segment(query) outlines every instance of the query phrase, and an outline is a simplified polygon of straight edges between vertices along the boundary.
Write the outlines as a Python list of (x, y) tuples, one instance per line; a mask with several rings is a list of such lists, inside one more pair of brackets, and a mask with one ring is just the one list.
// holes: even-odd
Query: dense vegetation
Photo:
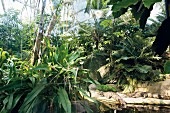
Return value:
[[(161, 22), (154, 22), (150, 25), (146, 25), (145, 29), (140, 26), (145, 26), (142, 22), (143, 11), (140, 15), (134, 15), (135, 7), (139, 4), (137, 0), (130, 0), (126, 2), (123, 0), (120, 2), (107, 2), (103, 0), (102, 1), (99, 8), (93, 0), (93, 8), (89, 4), (90, 0), (87, 3), (86, 12), (96, 8), (103, 10), (107, 9), (107, 4), (117, 4), (112, 7), (113, 15), (106, 16), (106, 14), (97, 20), (94, 14), (94, 22), (89, 23), (85, 22), (79, 23), (79, 28), (76, 32), (72, 31), (67, 35), (62, 34), (60, 18), (54, 19), (55, 16), (61, 16), (61, 11), (62, 3), (57, 4), (53, 0), (55, 12), (53, 15), (44, 14), (42, 10), (35, 20), (28, 24), (23, 23), (18, 17), (19, 13), (14, 10), (10, 10), (0, 16), (0, 86), (0, 113), (59, 113), (70, 113), (75, 111), (72, 105), (72, 102), (82, 100), (84, 96), (90, 98), (86, 93), (89, 84), (99, 84), (98, 89), (102, 90), (117, 91), (117, 89), (105, 86), (104, 84), (111, 83), (116, 84), (118, 89), (126, 92), (133, 91), (137, 82), (151, 81), (153, 82), (162, 80), (159, 75), (161, 73), (169, 73), (170, 62), (166, 58), (155, 56), (151, 49), (151, 46), (154, 40), (154, 34), (158, 28)], [(145, 5), (141, 8), (145, 10), (160, 0), (150, 0), (153, 2), (141, 1)], [(89, 107), (83, 104), (82, 105), (88, 112), (93, 112)], [(165, 15), (158, 15), (157, 19), (164, 19)], [(64, 22), (71, 26), (72, 22)], [(95, 100), (91, 99), (94, 103), (98, 104)], [(129, 10), (130, 6), (133, 10)], [(104, 70), (104, 74), (100, 72)], [(117, 11), (123, 11), (121, 13)]]

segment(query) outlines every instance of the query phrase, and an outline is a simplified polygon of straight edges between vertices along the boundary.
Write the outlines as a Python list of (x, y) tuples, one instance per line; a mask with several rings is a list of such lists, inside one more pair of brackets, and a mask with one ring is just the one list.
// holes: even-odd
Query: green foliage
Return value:
[[(141, 31), (138, 27), (130, 25), (126, 25), (126, 31), (120, 33), (118, 32), (116, 33), (116, 37), (120, 37), (121, 38), (120, 42), (117, 43), (111, 53), (112, 68), (111, 69), (113, 74), (112, 74), (111, 78), (117, 78), (118, 80), (118, 84), (131, 84), (131, 83), (127, 78), (135, 79), (138, 81), (145, 81), (149, 80), (155, 81), (159, 79), (159, 77), (158, 76), (160, 72), (161, 71), (157, 70), (159, 62), (161, 62), (160, 60), (155, 57), (151, 51), (151, 45), (152, 39), (144, 39), (142, 36)], [(158, 62), (158, 64), (155, 63)]]
[(148, 8), (149, 9), (152, 4), (159, 2), (161, 2), (161, 0), (143, 0), (143, 2), (144, 6)]
[(71, 113), (71, 103), (69, 99), (68, 95), (65, 89), (61, 88), (58, 89), (58, 94), (59, 102), (61, 102), (60, 105), (61, 103), (63, 107), (66, 112), (67, 113)]
[(164, 66), (164, 69), (166, 74), (170, 74), (170, 60), (167, 60)]
[(127, 0), (121, 0), (120, 2), (120, 0), (116, 2), (115, 1), (111, 1), (110, 0), (109, 5), (113, 5), (112, 8), (112, 10), (114, 13), (120, 11), (122, 9), (127, 8), (131, 5), (135, 5), (138, 1), (139, 0), (131, 0), (125, 1)]
[(118, 90), (112, 86), (106, 85), (98, 85), (97, 88), (99, 91), (105, 91), (103, 92), (111, 91), (116, 92)]
[(0, 67), (2, 67), (2, 64), (7, 61), (8, 57), (9, 57), (9, 53), (7, 51), (3, 51), (2, 47), (1, 49), (0, 47)]
[(106, 19), (104, 20), (99, 24), (105, 28), (107, 27), (111, 27), (112, 25), (112, 20), (108, 19)]
[[(11, 10), (9, 12), (5, 13), (6, 14), (0, 16), (0, 21), (1, 25), (0, 30), (1, 37), (0, 35), (1, 43), (0, 42), (1, 46), (2, 47), (6, 50), (9, 50), (13, 48), (14, 49), (19, 48), (20, 43), (18, 46), (18, 44), (14, 45), (16, 44), (12, 42), (15, 42), (16, 40), (20, 41), (18, 39), (21, 33), (21, 21), (17, 18), (19, 17), (17, 17), (19, 13), (15, 11)], [(16, 48), (13, 46), (17, 46)]]
[[(158, 2), (161, 2), (161, 0), (111, 0), (108, 2), (107, 0), (107, 5), (111, 5), (112, 7), (112, 13), (115, 19), (116, 18), (117, 18), (124, 14), (128, 11), (131, 10), (133, 15), (136, 20), (139, 20), (140, 28), (144, 29), (147, 19), (150, 15), (151, 10), (152, 12), (153, 6), (154, 4)], [(94, 5), (91, 5), (91, 3), (96, 2), (98, 3), (96, 0), (89, 0), (89, 2), (88, 2), (86, 7), (86, 11), (89, 11), (91, 9), (100, 9), (92, 6)], [(104, 1), (100, 2), (102, 1), (98, 2), (102, 4), (106, 4), (106, 1)]]
[[(115, 17), (120, 17), (116, 19), (112, 17), (102, 18), (100, 20), (96, 20), (94, 24), (90, 23), (81, 23), (78, 34), (73, 34), (73, 36), (54, 36), (57, 34), (53, 34), (51, 39), (44, 38), (43, 44), (46, 46), (41, 46), (41, 57), (37, 63), (36, 61), (34, 66), (30, 64), (30, 50), (33, 44), (33, 41), (35, 37), (34, 24), (28, 25), (22, 24), (18, 17), (18, 13), (6, 14), (1, 16), (2, 21), (0, 27), (0, 44), (4, 48), (0, 50), (0, 112), (5, 113), (15, 112), (24, 113), (70, 113), (74, 110), (70, 102), (76, 101), (84, 97), (98, 104), (95, 100), (90, 98), (86, 93), (87, 86), (89, 83), (96, 84), (100, 84), (90, 77), (89, 73), (100, 74), (96, 71), (102, 66), (106, 64), (109, 70), (105, 76), (97, 78), (100, 82), (104, 83), (113, 82), (122, 87), (123, 87), (125, 92), (134, 90), (134, 87), (138, 81), (159, 81), (159, 74), (162, 70), (162, 61), (159, 57), (155, 57), (151, 51), (151, 47), (152, 39), (149, 38), (145, 39), (143, 33), (133, 15), (136, 14), (127, 10), (130, 7), (134, 7), (138, 10), (139, 1), (135, 0), (131, 0), (127, 1), (123, 0), (116, 0), (109, 3), (113, 5), (112, 9)], [(88, 12), (92, 6), (97, 9), (107, 8), (107, 0), (94, 1), (88, 0), (86, 10)], [(142, 9), (146, 9), (159, 0), (144, 1), (144, 0), (140, 2), (144, 5), (139, 13), (145, 14)], [(116, 88), (105, 85), (99, 85), (97, 89), (104, 91), (117, 91)], [(50, 19), (50, 15), (45, 15), (45, 24), (44, 28), (46, 29)], [(169, 72), (169, 62), (167, 61), (164, 66), (166, 73)], [(11, 20), (9, 24), (5, 19)], [(14, 52), (14, 56), (8, 54), (13, 54), (10, 52)], [(135, 16), (141, 17), (141, 14)], [(88, 109), (88, 111), (92, 111)]]
[(87, 0), (87, 4), (86, 7), (85, 12), (90, 13), (88, 12), (92, 9), (103, 9), (107, 7), (107, 2), (108, 4), (109, 0)]
[(33, 66), (28, 63), (30, 62), (22, 62), (13, 58), (14, 67), (20, 67), (15, 69), (15, 73), (13, 69), (10, 75), (8, 72), (5, 76), (4, 73), (5, 70), (6, 73), (8, 70), (7, 68), (1, 73), (3, 73), (1, 80), (0, 94), (2, 95), (0, 98), (1, 102), (0, 103), (0, 108), (1, 112), (5, 112), (8, 113), (14, 110), (19, 111), (19, 113), (35, 113), (39, 112), (43, 113), (52, 112), (50, 113), (60, 112), (65, 113), (63, 112), (69, 113), (73, 110), (71, 107), (71, 100), (77, 100), (81, 97), (75, 96), (83, 90), (78, 87), (82, 85), (85, 88), (84, 84), (87, 83), (82, 79), (86, 77), (86, 81), (91, 81), (87, 75), (88, 71), (80, 68), (82, 64), (78, 63), (85, 58), (80, 57), (80, 52), (76, 51), (70, 52), (69, 53), (68, 44), (64, 44), (59, 47), (51, 47), (47, 40), (46, 42), (47, 46), (42, 57), (42, 62)]
[(21, 58), (22, 56), (24, 60), (26, 58), (29, 56), (23, 56), (26, 54), (23, 54), (23, 50), (27, 50), (27, 51), (31, 48), (33, 44), (33, 40), (32, 40), (35, 35), (34, 33), (34, 31), (35, 33), (33, 24), (23, 24), (19, 18), (18, 19), (19, 13), (20, 12), (11, 9), (5, 13), (6, 14), (0, 15), (0, 46), (5, 50), (9, 52), (9, 54), (13, 54)]
[[(144, 0), (140, 1), (136, 0), (127, 0), (129, 1), (123, 0), (117, 0), (115, 1), (111, 1), (110, 0), (109, 5), (114, 5), (112, 6), (113, 16), (115, 16), (113, 15), (120, 12), (124, 9), (126, 9), (127, 12), (128, 7), (129, 8), (132, 8), (132, 10), (137, 9), (136, 12), (137, 10), (136, 14), (137, 13), (142, 10), (146, 8), (148, 9), (154, 4), (157, 2), (161, 2), (161, 0)], [(120, 15), (124, 14), (125, 12), (121, 12), (123, 13), (120, 13)], [(145, 7), (142, 7), (141, 6), (144, 5)], [(138, 5), (139, 3), (140, 5), (140, 6)], [(134, 15), (135, 17), (135, 12)]]
[[(132, 82), (133, 80), (138, 81), (158, 81), (159, 79), (159, 73), (163, 72), (163, 65), (162, 61), (159, 57), (155, 57), (151, 50), (151, 47), (153, 40), (152, 38), (144, 38), (145, 35), (139, 27), (138, 23), (137, 22), (132, 16), (131, 12), (127, 12), (126, 14), (113, 21), (112, 18), (102, 19), (100, 19), (99, 23), (95, 24), (99, 26), (97, 26), (96, 30), (102, 34), (98, 36), (100, 36), (99, 39), (99, 48), (97, 49), (94, 48), (90, 50), (92, 53), (90, 57), (89, 55), (89, 61), (84, 63), (89, 63), (89, 70), (90, 68), (92, 72), (98, 76), (95, 72), (95, 70), (97, 70), (102, 66), (103, 66), (107, 65), (110, 71), (107, 74), (100, 78), (98, 78), (99, 82), (106, 83), (114, 81), (118, 85), (122, 87), (127, 91), (133, 91), (135, 86), (136, 82)], [(95, 40), (91, 40), (87, 42), (93, 44), (92, 47), (95, 47)], [(82, 33), (88, 36), (88, 32), (84, 33), (85, 32)], [(86, 45), (82, 45), (86, 47), (83, 48), (90, 47)], [(85, 49), (86, 52), (89, 53), (88, 49)], [(99, 59), (102, 61), (98, 61), (94, 59)], [(90, 35), (91, 37), (94, 35)]]

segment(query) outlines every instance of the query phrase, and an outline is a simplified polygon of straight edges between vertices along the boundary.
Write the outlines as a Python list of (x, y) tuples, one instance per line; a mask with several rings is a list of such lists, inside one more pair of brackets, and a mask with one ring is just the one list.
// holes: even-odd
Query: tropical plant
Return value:
[[(110, 17), (106, 19), (100, 19), (100, 22), (98, 23), (99, 27), (97, 28), (92, 28), (97, 30), (101, 34), (99, 39), (99, 48), (97, 49), (93, 48), (88, 52), (88, 49), (85, 49), (86, 53), (91, 53), (89, 59), (88, 63), (92, 65), (89, 69), (93, 71), (94, 70), (98, 71), (97, 70), (102, 66), (108, 67), (110, 70), (104, 78), (98, 78), (98, 80), (102, 83), (107, 83), (111, 81), (116, 81), (117, 84), (124, 87), (125, 85), (125, 89), (129, 89), (129, 88), (133, 89), (131, 90), (132, 92), (135, 85), (136, 85), (137, 81), (155, 81), (159, 80), (159, 73), (163, 72), (163, 64), (162, 59), (161, 61), (159, 57), (154, 57), (154, 56), (151, 50), (151, 46), (153, 39), (154, 38), (144, 38), (145, 35), (140, 28), (137, 22), (133, 17), (130, 11), (123, 15), (117, 19), (114, 19)], [(91, 47), (95, 47), (95, 44), (93, 39), (93, 35), (88, 35), (88, 33), (87, 32), (83, 32), (82, 31), (83, 35), (90, 36), (91, 40), (86, 43), (91, 43)], [(102, 61), (98, 61), (94, 59), (99, 59)], [(89, 46), (82, 45), (84, 46), (88, 48)], [(129, 84), (133, 86), (129, 87)], [(97, 63), (100, 62), (100, 64)]]
[[(110, 16), (106, 18), (95, 19), (94, 23), (85, 23), (79, 24), (80, 28), (77, 34), (66, 36), (55, 34), (54, 26), (60, 16), (59, 12), (62, 4), (59, 2), (52, 1), (53, 5), (53, 16), (46, 15), (45, 10), (46, 0), (43, 0), (41, 13), (39, 17), (37, 17), (38, 29), (34, 29), (34, 23), (28, 26), (24, 24), (21, 24), (17, 17), (18, 13), (13, 15), (12, 16), (14, 22), (8, 26), (2, 23), (0, 29), (2, 34), (0, 38), (5, 42), (12, 43), (13, 39), (15, 39), (16, 44), (11, 47), (2, 44), (5, 48), (4, 50), (0, 49), (0, 112), (5, 113), (11, 113), (15, 112), (24, 113), (55, 113), (59, 112), (64, 113), (69, 113), (74, 112), (72, 105), (72, 101), (77, 101), (85, 98), (83, 97), (89, 98), (85, 91), (90, 83), (98, 84), (95, 80), (91, 78), (89, 74), (95, 72), (97, 75), (98, 70), (101, 66), (105, 66), (109, 68), (106, 76), (97, 79), (104, 84), (115, 81), (119, 86), (124, 87), (124, 91), (132, 91), (138, 80), (139, 81), (156, 81), (160, 79), (158, 75), (163, 69), (162, 62), (158, 57), (154, 57), (150, 49), (152, 39), (148, 38), (144, 40), (143, 35), (137, 20), (141, 17), (146, 14), (147, 8), (152, 8), (152, 5), (159, 0), (145, 1), (131, 0), (127, 2), (123, 0), (111, 1), (107, 0), (95, 1), (88, 0), (86, 11), (90, 11), (90, 7), (98, 9), (107, 8), (108, 3), (115, 6), (112, 7), (114, 17)], [(19, 53), (22, 51), (22, 59), (20, 59), (19, 55), (10, 55), (5, 51), (10, 49)], [(116, 91), (116, 89), (102, 85), (98, 88), (102, 90)], [(29, 53), (34, 42), (35, 34), (37, 34), (35, 41), (32, 59), (30, 60), (31, 55)], [(143, 15), (137, 14), (133, 19), (134, 11), (137, 11), (140, 7), (140, 2), (142, 6), (140, 12)], [(120, 15), (116, 16), (119, 11), (128, 12), (121, 16)], [(169, 63), (166, 63), (165, 68), (166, 70)], [(132, 9), (127, 11), (129, 5)], [(6, 35), (11, 38), (11, 39), (7, 40)], [(22, 41), (21, 43), (20, 37), (22, 35)], [(91, 110), (87, 109), (87, 111), (92, 112)], [(81, 104), (86, 108), (86, 105)], [(120, 16), (118, 19), (114, 18)], [(20, 24), (22, 29), (19, 28)], [(3, 21), (7, 23), (9, 21)], [(145, 25), (142, 22), (141, 25)], [(23, 42), (26, 45), (22, 45)], [(20, 50), (17, 48), (23, 48)], [(85, 69), (86, 67), (90, 70)]]
[[(0, 75), (1, 79), (0, 77), (1, 81), (2, 81), (2, 77), (5, 76), (3, 75), (9, 72), (6, 72), (6, 69), (8, 69), (8, 65), (9, 66), (7, 62), (8, 62), (9, 53), (6, 51), (4, 51), (1, 47), (0, 50)], [(11, 64), (12, 66), (12, 63)], [(2, 82), (1, 82), (1, 83), (2, 83)]]
[[(118, 18), (119, 17), (127, 12), (129, 11), (127, 10), (131, 10), (133, 15), (136, 20), (139, 20), (140, 28), (144, 29), (144, 28), (146, 24), (147, 19), (150, 15), (151, 10), (152, 12), (153, 6), (154, 4), (158, 2), (160, 2), (163, 0), (149, 0), (151, 1), (143, 0), (127, 0), (129, 1), (123, 0), (114, 0), (116, 1), (108, 0), (98, 0), (100, 1), (92, 0), (88, 0), (87, 4), (86, 9), (90, 9), (86, 11), (90, 12), (88, 11), (91, 9), (97, 9), (95, 8), (99, 9), (104, 8), (100, 6), (104, 6), (107, 7), (108, 5), (112, 6), (112, 13), (114, 17), (114, 18)], [(168, 3), (167, 4), (168, 6)]]
[[(35, 36), (34, 32), (36, 32), (37, 30), (35, 42), (32, 59), (26, 58), (19, 59), (18, 56), (11, 56), (1, 65), (5, 65), (2, 71), (2, 75), (1, 79), (2, 83), (0, 90), (1, 97), (0, 98), (0, 109), (2, 113), (18, 112), (21, 113), (47, 113), (47, 112), (51, 113), (62, 112), (71, 113), (73, 110), (71, 101), (76, 101), (81, 99), (85, 96), (86, 97), (90, 97), (86, 93), (84, 89), (87, 89), (86, 84), (96, 82), (88, 76), (88, 70), (84, 69), (82, 65), (86, 57), (81, 57), (83, 51), (79, 51), (79, 49), (70, 49), (70, 44), (65, 43), (66, 41), (62, 39), (61, 44), (53, 44), (56, 42), (50, 42), (51, 40), (50, 35), (55, 25), (56, 19), (58, 13), (56, 9), (54, 9), (55, 11), (49, 24), (48, 23), (49, 16), (44, 14), (46, 13), (44, 11), (46, 3), (46, 0), (44, 0), (43, 3), (41, 12), (40, 17), (37, 18), (39, 26), (38, 29), (33, 31), (33, 26), (28, 27), (24, 26), (23, 31), (23, 38), (28, 37), (29, 40), (25, 46), (30, 49), (27, 44), (32, 44), (32, 40)], [(62, 6), (60, 3), (57, 3), (57, 8)], [(26, 50), (21, 52), (26, 52), (29, 50), (25, 49)], [(44, 35), (44, 31), (46, 31), (46, 35)], [(21, 43), (19, 43), (18, 46), (21, 46)], [(47, 17), (44, 20), (44, 16)], [(82, 105), (85, 107), (87, 105)], [(61, 39), (61, 37), (57, 36), (58, 37)]]
[(64, 44), (59, 47), (50, 47), (49, 42), (45, 52), (42, 57), (42, 62), (34, 66), (30, 65), (29, 62), (22, 62), (13, 58), (14, 62), (15, 70), (10, 70), (11, 74), (3, 75), (1, 79), (3, 83), (0, 88), (0, 93), (1, 95), (0, 100), (2, 100), (0, 104), (1, 112), (4, 113), (17, 112), (24, 113), (48, 113), (46, 112), (53, 113), (62, 112), (71, 113), (72, 110), (71, 105), (71, 101), (76, 101), (82, 97), (76, 95), (80, 93), (85, 95), (84, 96), (88, 97), (84, 91), (80, 86), (85, 84), (86, 82), (91, 81), (89, 79), (87, 70), (81, 69), (81, 64), (78, 62), (83, 60), (83, 57), (79, 57), (80, 53), (79, 51), (74, 51), (70, 53), (68, 49), (68, 44)]
[[(19, 18), (18, 19), (19, 14), (18, 11), (11, 9), (12, 10), (8, 10), (7, 12), (0, 16), (0, 46), (5, 50), (9, 52), (9, 54), (15, 55), (20, 58), (23, 57), (23, 59), (27, 57), (28, 56), (22, 57), (26, 54), (23, 54), (23, 51), (28, 51), (30, 50), (33, 44), (33, 38), (35, 34), (34, 33), (33, 24), (23, 24)], [(27, 53), (29, 52), (24, 52)]]
[[(21, 41), (20, 37), (22, 26), (20, 22), (22, 22), (18, 19), (17, 15), (18, 17), (18, 12), (11, 10), (9, 12), (5, 13), (6, 14), (0, 16), (1, 17), (0, 20), (1, 25), (0, 29), (1, 27), (0, 31), (1, 37), (0, 36), (1, 42), (1, 47), (2, 47), (6, 50), (10, 50), (11, 48), (11, 51), (16, 51), (19, 47), (20, 49), (19, 45), (20, 47), (20, 39)], [(18, 44), (14, 43), (17, 42), (18, 42)]]

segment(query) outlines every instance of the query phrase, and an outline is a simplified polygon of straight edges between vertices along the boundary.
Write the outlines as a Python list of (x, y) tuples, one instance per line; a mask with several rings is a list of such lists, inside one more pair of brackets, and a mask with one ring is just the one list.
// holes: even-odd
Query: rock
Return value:
[(127, 98), (128, 96), (127, 95), (122, 93), (116, 92), (116, 94), (120, 96), (122, 98)]
[(170, 100), (170, 96), (164, 96), (163, 99), (168, 100)]
[(97, 107), (94, 103), (84, 100), (80, 100), (76, 101), (72, 101), (71, 104), (72, 102), (72, 107), (75, 113), (87, 113), (88, 111), (84, 106), (88, 107), (89, 108), (93, 111), (96, 111), (97, 113), (98, 109)]
[(155, 98), (159, 99), (160, 97), (161, 96), (157, 93), (155, 94), (153, 94), (153, 98)]
[(146, 92), (141, 92), (141, 96), (145, 98), (149, 97), (148, 96), (148, 93)]
[(110, 66), (108, 65), (103, 65), (105, 66), (101, 66), (97, 71), (101, 74), (100, 75), (102, 78), (109, 72), (110, 68)]
[[(153, 96), (151, 94), (158, 94), (164, 97), (165, 96), (170, 96), (170, 79), (167, 79), (164, 81), (156, 82), (152, 82), (148, 83), (150, 82), (143, 83), (139, 83), (135, 89), (135, 92), (149, 92), (152, 93), (148, 95), (149, 99), (150, 98)], [(169, 75), (166, 75), (166, 78), (168, 78)], [(161, 98), (160, 96), (159, 98)]]
[(153, 110), (157, 111), (160, 110), (159, 107), (153, 107)]
[(104, 97), (109, 98), (107, 99), (113, 98), (111, 97), (115, 95), (115, 93), (111, 92), (103, 92)]
[(165, 74), (166, 79), (170, 79), (170, 74)]
[(143, 92), (135, 92), (135, 93), (132, 97), (138, 98), (136, 97), (142, 97), (141, 93)]
[(98, 87), (94, 84), (90, 84), (89, 86), (89, 90), (96, 90), (97, 88)]
[(128, 104), (136, 104), (149, 105), (147, 104), (154, 105), (170, 105), (170, 100), (157, 99), (153, 98), (123, 98), (124, 101)]
[(148, 94), (147, 96), (147, 92), (141, 92), (137, 91), (139, 92), (135, 92), (129, 95), (131, 97), (135, 98), (142, 97), (147, 98)]
[(122, 105), (125, 106), (126, 104), (124, 100), (123, 101), (122, 97), (120, 97), (117, 93), (111, 92), (103, 92), (104, 97), (108, 98), (106, 99), (111, 99), (111, 98), (117, 101)]
[(85, 113), (86, 111), (86, 109), (81, 105), (83, 104), (88, 106), (88, 102), (86, 100), (85, 102), (79, 101), (73, 101), (72, 103), (72, 107), (73, 107), (76, 113)]

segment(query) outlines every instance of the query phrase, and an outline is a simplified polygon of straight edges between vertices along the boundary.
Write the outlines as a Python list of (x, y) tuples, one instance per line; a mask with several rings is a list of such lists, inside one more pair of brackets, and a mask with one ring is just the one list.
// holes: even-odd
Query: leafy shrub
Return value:
[(116, 92), (117, 90), (115, 87), (106, 85), (98, 85), (97, 88), (99, 91), (105, 91), (103, 92), (111, 91)]
[(117, 36), (115, 37), (120, 37), (121, 39), (120, 41), (116, 43), (115, 47), (113, 47), (113, 51), (112, 49), (110, 54), (111, 68), (111, 74), (109, 77), (110, 80), (112, 80), (116, 79), (118, 84), (123, 84), (126, 86), (128, 86), (124, 84), (129, 84), (135, 86), (130, 81), (134, 79), (135, 79), (138, 81), (155, 81), (159, 80), (159, 75), (163, 69), (161, 65), (162, 65), (162, 63), (159, 57), (155, 57), (152, 52), (151, 49), (152, 39), (146, 38), (148, 39), (145, 39), (142, 37), (141, 30), (137, 27), (129, 25), (126, 25), (126, 26), (128, 30), (120, 33), (121, 34), (116, 33)]
[[(84, 88), (87, 88), (83, 85), (91, 81), (88, 75), (88, 70), (82, 69), (80, 63), (84, 58), (80, 56), (80, 52), (78, 51), (69, 52), (68, 44), (64, 44), (59, 47), (51, 47), (47, 42), (47, 47), (45, 50), (41, 60), (42, 60), (40, 64), (37, 63), (34, 67), (27, 60), (26, 62), (18, 60), (14, 60), (14, 64), (16, 70), (10, 70), (12, 74), (7, 73), (5, 79), (1, 79), (3, 83), (0, 88), (0, 107), (1, 113), (19, 112), (20, 113), (53, 113), (62, 112), (71, 113), (72, 110), (71, 105), (71, 101), (78, 100), (80, 99), (79, 93), (87, 97), (88, 97), (85, 92), (84, 89), (80, 88), (81, 84)], [(87, 79), (82, 79), (85, 78)]]
[[(117, 19), (108, 18), (109, 19), (102, 19), (97, 23), (95, 23), (96, 27), (92, 29), (95, 29), (102, 34), (99, 35), (99, 47), (100, 48), (91, 50), (92, 52), (91, 56), (89, 59), (93, 60), (93, 58), (99, 59), (102, 58), (106, 59), (104, 63), (99, 65), (100, 66), (109, 66), (110, 71), (102, 78), (101, 77), (99, 81), (103, 83), (104, 84), (109, 82), (109, 83), (113, 81), (119, 85), (124, 87), (126, 89), (125, 87), (131, 84), (133, 89), (134, 85), (131, 81), (135, 80), (136, 81), (156, 81), (160, 80), (159, 75), (159, 73), (163, 72), (163, 63), (160, 57), (156, 57), (151, 50), (151, 46), (153, 41), (153, 38), (144, 38), (145, 34), (144, 35), (141, 29), (140, 29), (138, 24), (132, 16), (130, 12), (129, 12)], [(91, 63), (95, 63), (92, 60)]]

